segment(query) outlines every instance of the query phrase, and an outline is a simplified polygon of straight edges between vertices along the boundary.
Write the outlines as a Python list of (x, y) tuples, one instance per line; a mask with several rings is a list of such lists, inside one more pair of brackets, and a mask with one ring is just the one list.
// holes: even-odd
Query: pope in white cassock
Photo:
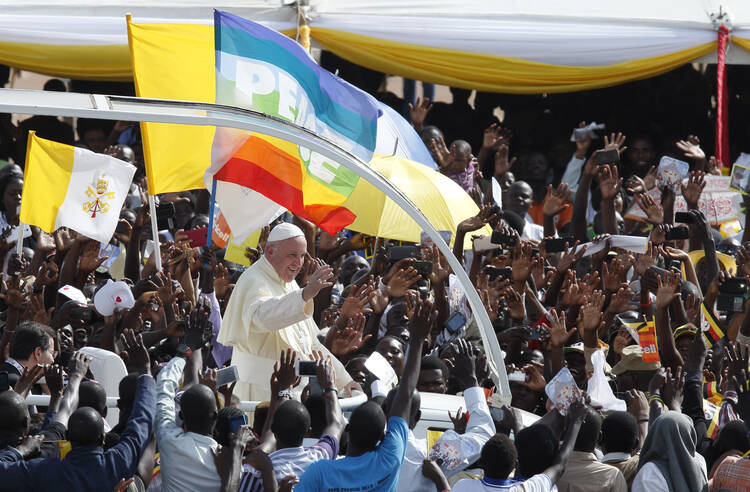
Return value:
[[(313, 350), (329, 355), (329, 350), (316, 338), (319, 330), (312, 318), (314, 310), (313, 300), (320, 290), (331, 285), (329, 281), (333, 275), (331, 267), (326, 265), (316, 270), (310, 277), (306, 286), (301, 290), (295, 280), (302, 267), (307, 248), (307, 242), (301, 229), (289, 223), (281, 223), (270, 232), (263, 256), (240, 276), (226, 309), (218, 339), (220, 343), (233, 346), (232, 363), (238, 366), (240, 378), (233, 393), (241, 400), (269, 400), (271, 396), (269, 382), (274, 364), (278, 359), (282, 350), (290, 348), (297, 352), (298, 359), (311, 360)], [(352, 379), (336, 357), (331, 357), (334, 367), (336, 385), (341, 395)]]

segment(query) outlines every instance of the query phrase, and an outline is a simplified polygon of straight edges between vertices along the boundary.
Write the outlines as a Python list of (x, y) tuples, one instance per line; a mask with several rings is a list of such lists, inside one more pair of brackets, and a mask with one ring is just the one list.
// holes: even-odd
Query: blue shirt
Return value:
[(69, 452), (64, 460), (56, 458), (41, 458), (28, 461), (21, 461), (20, 454), (16, 463), (0, 462), (0, 490), (19, 491), (57, 491), (61, 490), (90, 491), (113, 490), (121, 478), (129, 478), (134, 474), (140, 457), (148, 443), (152, 430), (155, 411), (155, 381), (150, 375), (140, 375), (134, 405), (128, 424), (120, 437), (120, 442), (105, 452), (100, 446), (79, 447)]
[(391, 417), (388, 422), (388, 428), (384, 439), (375, 450), (356, 457), (348, 457), (338, 460), (322, 460), (311, 464), (301, 478), (299, 483), (295, 488), (295, 492), (339, 492), (347, 490), (372, 491), (395, 491), (401, 466), (404, 459), (408, 436), (408, 427), (406, 421), (399, 417)]

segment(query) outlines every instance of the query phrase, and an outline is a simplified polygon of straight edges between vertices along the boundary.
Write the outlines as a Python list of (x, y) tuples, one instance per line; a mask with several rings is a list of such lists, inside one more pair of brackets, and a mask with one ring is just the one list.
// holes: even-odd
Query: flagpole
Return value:
[(215, 197), (216, 193), (217, 183), (216, 179), (212, 178), (212, 187), (210, 201), (209, 216), (207, 236), (206, 248), (210, 249), (212, 245), (212, 235), (214, 219), (215, 207)]
[(17, 236), (16, 254), (20, 256), (22, 256), (24, 231), (25, 230), (24, 223), (19, 221)]
[(157, 272), (162, 272), (162, 261), (160, 253), (160, 249), (159, 234), (157, 222), (157, 216), (154, 196), (148, 193), (148, 198), (150, 213), (150, 217), (154, 246), (154, 252), (151, 254), (155, 255), (155, 261)]

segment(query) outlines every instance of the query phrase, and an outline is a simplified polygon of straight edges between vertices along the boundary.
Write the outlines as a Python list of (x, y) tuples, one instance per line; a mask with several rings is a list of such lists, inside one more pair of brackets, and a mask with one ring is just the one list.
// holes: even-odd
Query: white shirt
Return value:
[[(441, 468), (446, 477), (451, 477), (475, 462), (480, 456), (482, 447), (496, 432), (494, 424), (488, 408), (483, 390), (479, 386), (466, 389), (463, 394), (467, 411), (470, 417), (465, 434), (458, 434), (452, 430), (446, 430), (436, 443), (433, 449), (439, 449), (443, 446), (459, 449), (462, 459), (460, 462), (445, 459)], [(427, 458), (429, 451), (431, 459), (435, 459), (432, 450), (427, 449), (427, 441), (422, 439), (416, 439), (410, 429), (406, 447), (405, 458), (400, 471), (397, 491), (435, 492), (435, 485), (423, 476), (421, 470), (423, 460)]]
[(492, 192), (495, 203), (498, 206), (502, 209), (503, 206), (502, 201), (502, 189), (497, 179), (493, 176), (491, 179)]
[(159, 373), (157, 379), (157, 405), (155, 430), (161, 463), (162, 492), (196, 490), (208, 492), (221, 490), (221, 481), (215, 466), (212, 451), (218, 451), (219, 446), (211, 437), (185, 431), (175, 424), (175, 393), (179, 385), (178, 381), (184, 369), (185, 360), (175, 356)]
[(585, 159), (579, 159), (573, 154), (561, 179), (561, 183), (566, 183), (571, 194), (570, 199), (574, 201), (575, 193), (578, 188), (582, 170), (585, 164)]
[(544, 238), (544, 230), (543, 226), (537, 225), (531, 221), (527, 218), (525, 222), (521, 238), (531, 240), (538, 241), (542, 241)]
[(485, 478), (481, 480), (464, 479), (460, 481), (452, 488), (452, 492), (552, 492), (557, 492), (557, 487), (546, 474), (538, 474), (525, 481), (506, 484), (502, 481)]
[[(631, 492), (669, 492), (669, 487), (663, 475), (656, 464), (652, 462), (648, 462), (639, 470), (635, 477), (631, 488)], [(705, 477), (707, 477), (707, 468), (705, 460), (700, 454), (696, 452), (694, 459), (700, 466)]]

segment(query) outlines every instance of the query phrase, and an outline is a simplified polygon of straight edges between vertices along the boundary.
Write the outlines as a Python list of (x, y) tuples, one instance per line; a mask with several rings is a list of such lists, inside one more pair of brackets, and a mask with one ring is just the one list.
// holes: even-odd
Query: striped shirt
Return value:
[[(338, 439), (325, 433), (314, 446), (308, 448), (298, 447), (280, 449), (270, 454), (269, 457), (273, 465), (276, 478), (278, 482), (290, 475), (301, 477), (310, 464), (316, 461), (336, 458), (339, 450)], [(260, 472), (248, 465), (243, 465), (243, 473), (238, 492), (260, 492), (264, 490)]]

